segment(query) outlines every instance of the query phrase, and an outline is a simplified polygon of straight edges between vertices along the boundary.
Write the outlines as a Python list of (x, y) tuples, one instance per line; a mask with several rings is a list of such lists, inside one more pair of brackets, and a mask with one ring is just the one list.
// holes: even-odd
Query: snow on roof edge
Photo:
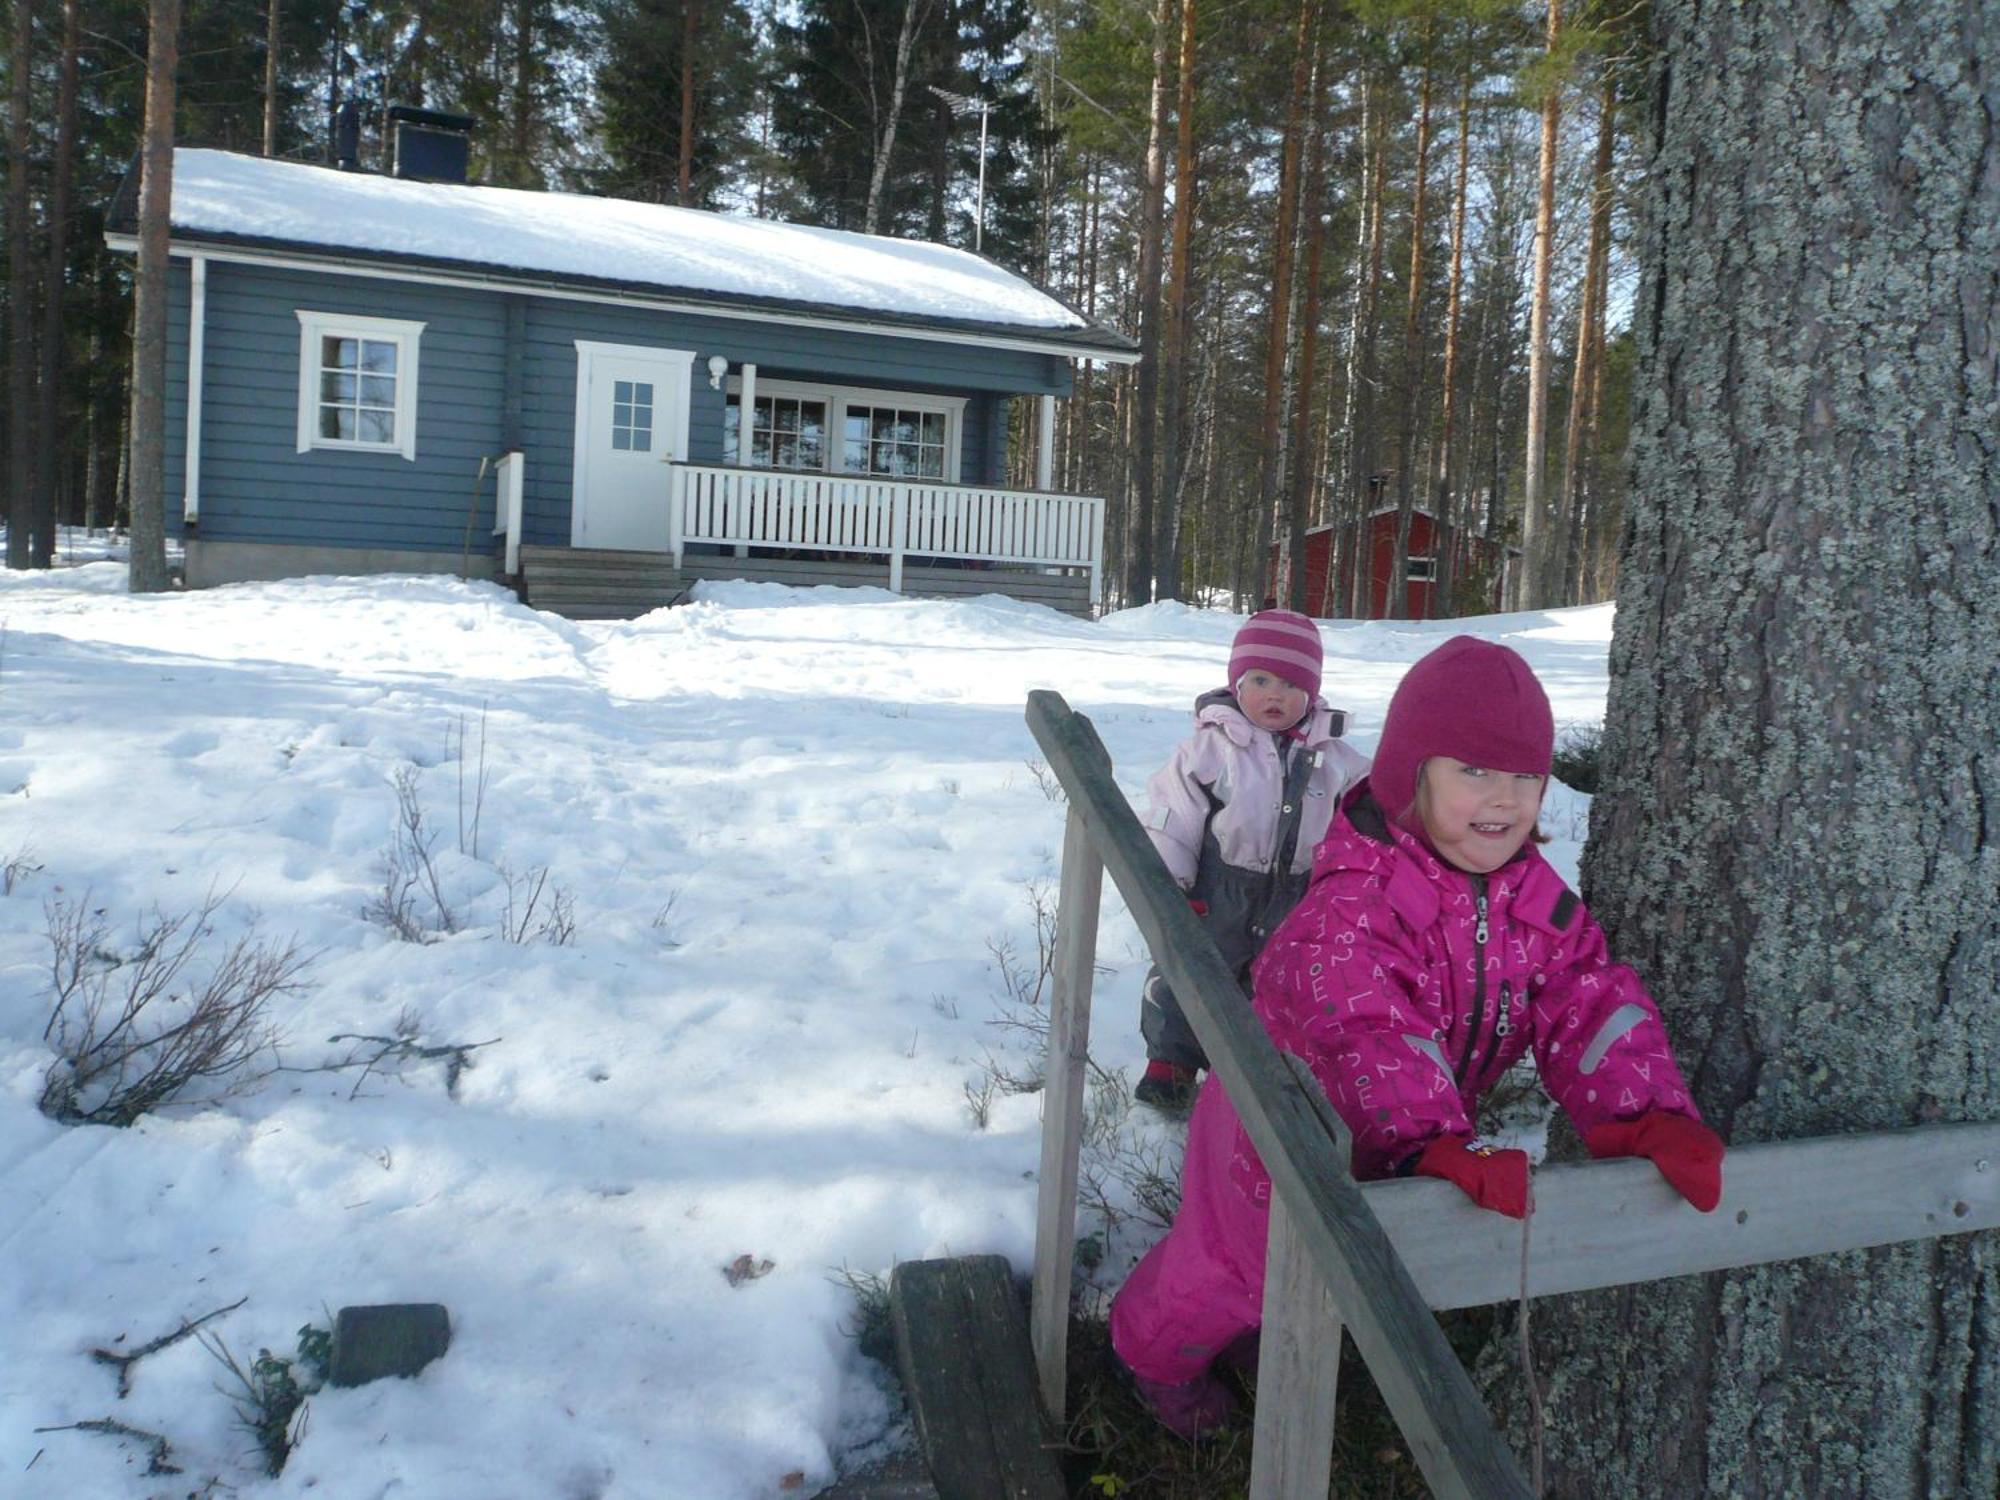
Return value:
[(1119, 355), (1137, 348), (1127, 336), (1089, 319), (1052, 294), (989, 260), (952, 247), (633, 201), (452, 183), (421, 182), (199, 148), (176, 149), (172, 225), (176, 238), (347, 255), (398, 264), (540, 278), (596, 289), (682, 296), (726, 309), (846, 314), (889, 324), (1028, 338), (1084, 354)]

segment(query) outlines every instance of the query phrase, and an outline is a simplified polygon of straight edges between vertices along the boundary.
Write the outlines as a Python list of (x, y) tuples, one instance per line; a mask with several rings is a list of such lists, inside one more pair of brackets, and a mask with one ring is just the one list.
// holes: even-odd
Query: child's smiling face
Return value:
[(1270, 730), (1289, 729), (1303, 717), (1308, 705), (1308, 695), (1301, 689), (1269, 672), (1259, 669), (1245, 673), (1237, 685), (1238, 704), (1246, 717), (1259, 727)]
[(1511, 860), (1534, 831), (1545, 784), (1543, 776), (1490, 770), (1445, 756), (1433, 756), (1423, 764), (1420, 810), (1432, 846), (1451, 864), (1472, 874), (1488, 874)]

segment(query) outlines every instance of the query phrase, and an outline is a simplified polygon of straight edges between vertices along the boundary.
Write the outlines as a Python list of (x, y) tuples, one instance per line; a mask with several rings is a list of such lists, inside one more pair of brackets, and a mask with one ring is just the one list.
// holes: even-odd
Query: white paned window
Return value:
[(942, 411), (907, 407), (849, 403), (845, 409), (841, 468), (848, 472), (903, 478), (944, 478), (947, 419)]
[[(760, 379), (756, 382), (749, 466), (953, 482), (959, 478), (964, 398), (810, 385), (789, 381)], [(740, 451), (740, 382), (732, 377), (725, 405), (722, 443), (724, 464), (744, 464)]]
[(424, 323), (299, 310), (301, 337), (297, 451), (323, 449), (393, 453), (412, 460), (416, 455), (416, 405), (419, 343)]
[(1430, 555), (1413, 555), (1407, 560), (1406, 577), (1409, 581), (1433, 582), (1436, 578), (1436, 558)]
[[(797, 395), (766, 394), (760, 385), (754, 404), (751, 467), (817, 471), (825, 468), (826, 400)], [(724, 463), (740, 464), (740, 394), (732, 392), (726, 402), (724, 437)]]

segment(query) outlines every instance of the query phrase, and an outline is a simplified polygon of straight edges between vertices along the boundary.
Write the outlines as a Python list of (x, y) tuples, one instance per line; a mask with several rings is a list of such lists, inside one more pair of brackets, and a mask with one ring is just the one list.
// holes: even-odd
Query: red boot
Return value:
[(1135, 1100), (1166, 1113), (1183, 1114), (1191, 1108), (1196, 1090), (1196, 1070), (1158, 1059), (1148, 1061), (1144, 1076), (1134, 1091)]

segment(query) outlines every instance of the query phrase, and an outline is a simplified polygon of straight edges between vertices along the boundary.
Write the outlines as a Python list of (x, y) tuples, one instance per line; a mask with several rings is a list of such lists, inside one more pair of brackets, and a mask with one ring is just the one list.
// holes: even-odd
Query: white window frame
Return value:
[[(300, 323), (300, 348), (296, 451), (333, 450), (398, 455), (413, 462), (416, 457), (416, 417), (420, 339), (426, 323), (302, 309), (295, 309)], [(319, 433), (321, 357), (321, 340), (329, 335), (395, 343), (398, 347), (396, 380), (395, 441), (386, 443), (324, 437)]]
[[(773, 395), (823, 401), (828, 409), (823, 469), (782, 472), (820, 473), (859, 480), (872, 479), (911, 483), (960, 483), (962, 437), (967, 397), (919, 392), (768, 379), (759, 374), (755, 382), (755, 396)], [(945, 474), (936, 480), (912, 476), (875, 475), (848, 470), (841, 466), (848, 403), (860, 406), (889, 406), (942, 414), (946, 424), (944, 450)], [(726, 392), (741, 401), (741, 376), (731, 375)], [(746, 455), (738, 451), (738, 464), (747, 468)]]
[(1435, 582), (1437, 578), (1437, 560), (1435, 554), (1410, 555), (1406, 563), (1406, 582)]

